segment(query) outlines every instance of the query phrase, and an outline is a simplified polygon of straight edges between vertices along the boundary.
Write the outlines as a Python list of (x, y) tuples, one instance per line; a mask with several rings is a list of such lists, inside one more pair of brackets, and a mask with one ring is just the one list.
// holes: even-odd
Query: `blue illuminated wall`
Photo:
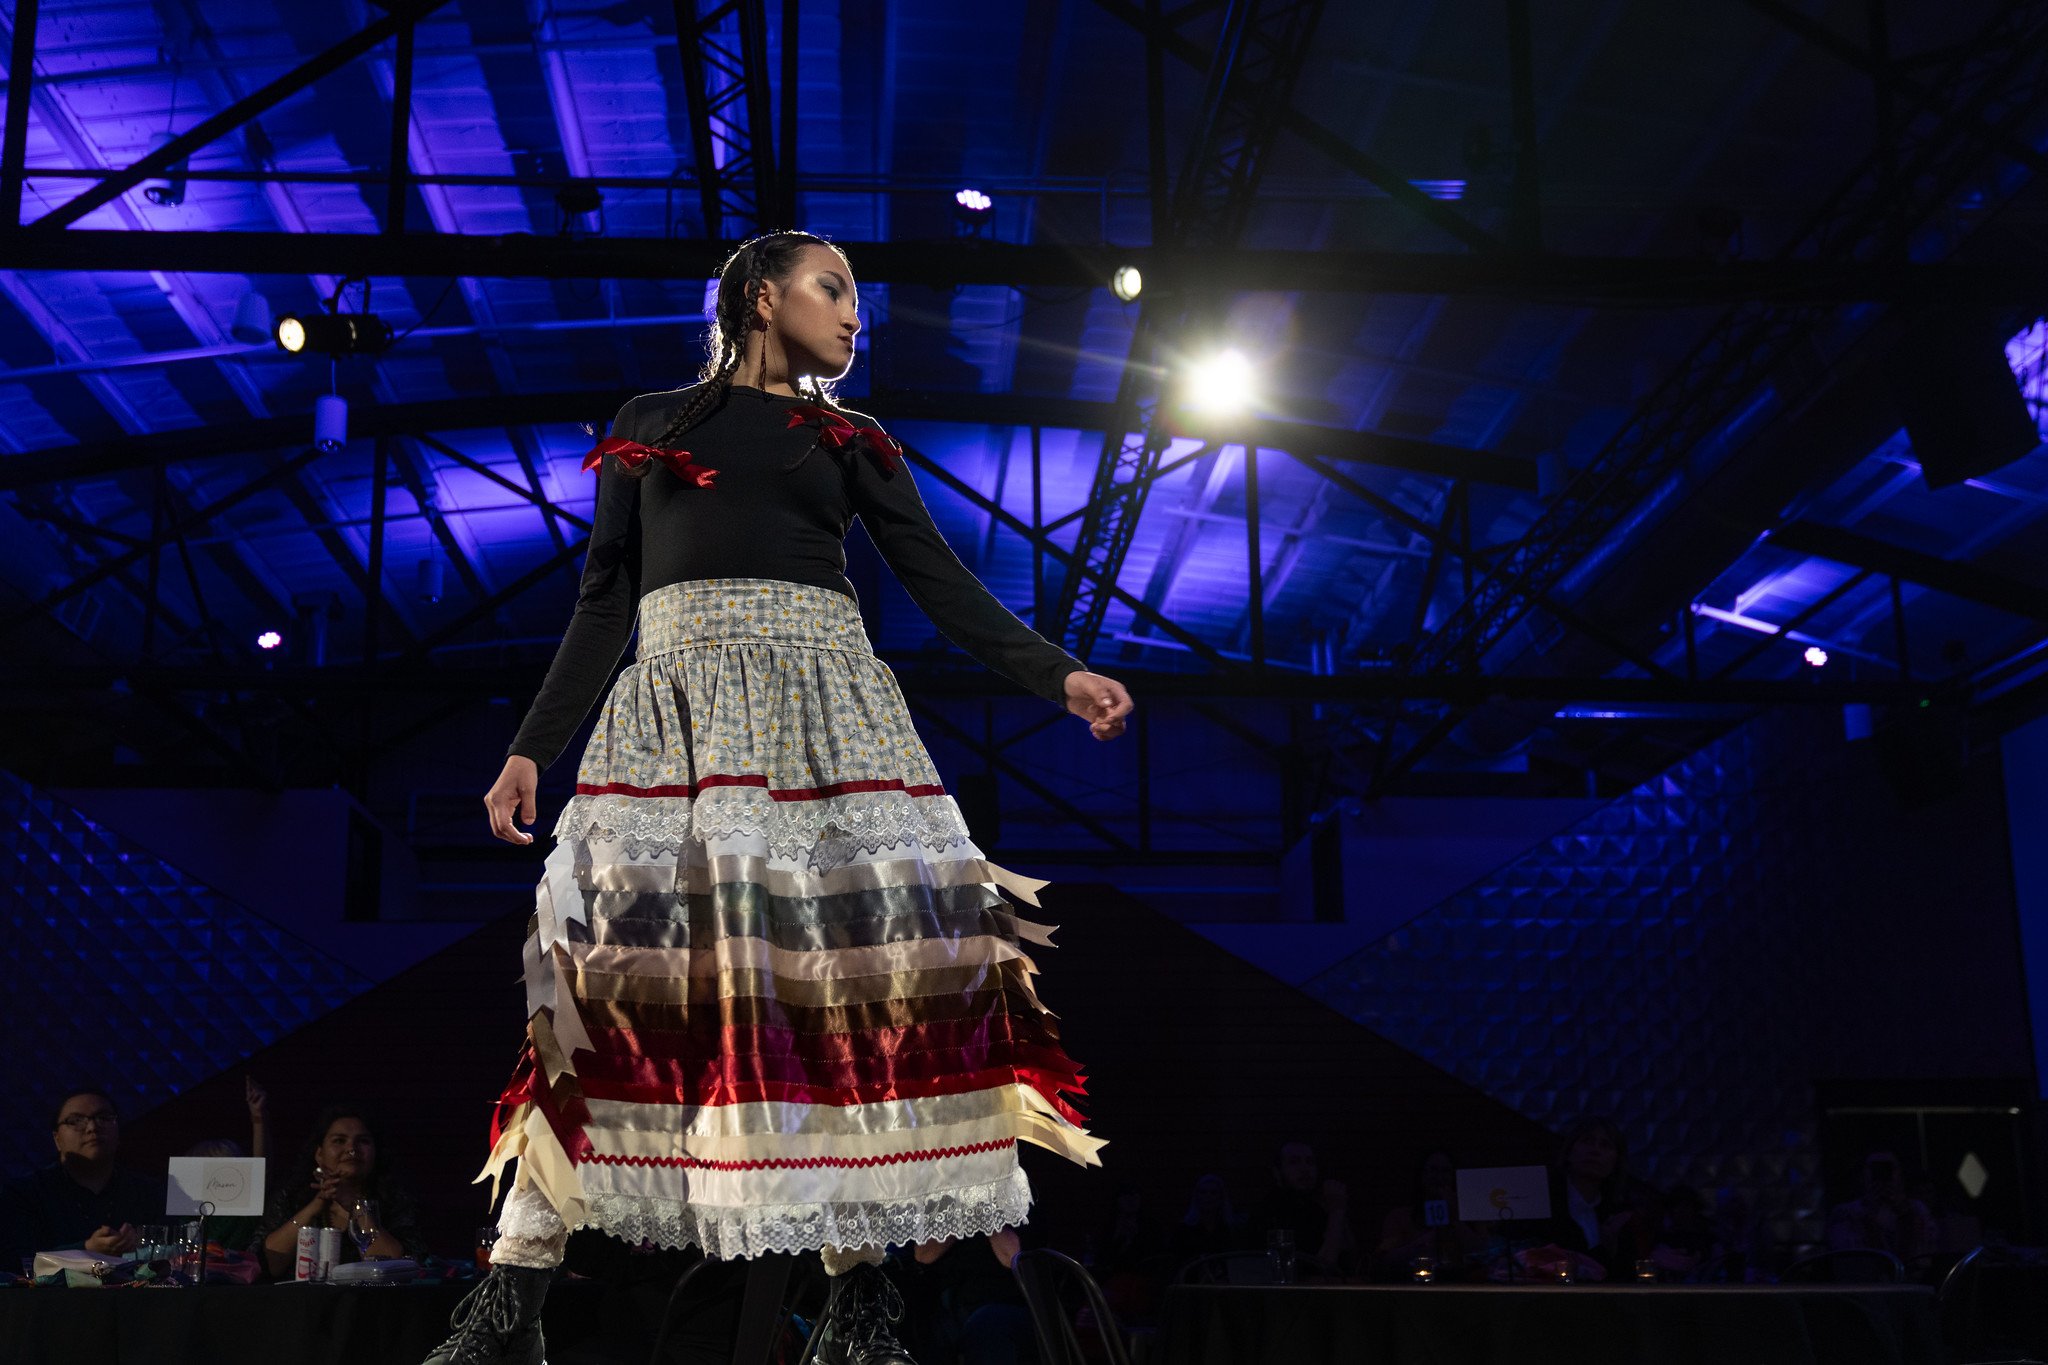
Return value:
[(1998, 772), (1982, 763), (1961, 793), (1919, 810), (1903, 811), (1868, 744), (1847, 745), (1831, 712), (1765, 717), (1707, 748), (1380, 941), (1306, 982), (1309, 993), (1554, 1129), (1591, 1110), (1616, 1117), (1636, 1150), (1636, 1171), (1658, 1182), (1745, 1189), (1771, 1213), (1783, 1238), (1813, 1237), (1820, 1229), (1814, 1081), (2028, 1077), (2031, 1071)]
[[(52, 1159), (45, 1102), (53, 1088), (76, 1084), (108, 1087), (131, 1118), (367, 989), (369, 980), (272, 925), (128, 840), (13, 776), (0, 771), (0, 835), (6, 842), (4, 882), (7, 976), (0, 1018), (7, 1044), (0, 1052), (0, 1087), (10, 1099), (0, 1137), (0, 1171), (15, 1172)], [(240, 1115), (222, 1114), (226, 1134), (246, 1139)]]

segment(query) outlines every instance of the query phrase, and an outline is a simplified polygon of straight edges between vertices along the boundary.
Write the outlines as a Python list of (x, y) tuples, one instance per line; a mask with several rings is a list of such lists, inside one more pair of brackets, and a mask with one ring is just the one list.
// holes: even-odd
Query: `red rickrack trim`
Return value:
[(930, 1151), (855, 1158), (822, 1157), (794, 1159), (762, 1159), (742, 1161), (719, 1161), (688, 1157), (649, 1157), (591, 1152), (584, 1159), (587, 1163), (634, 1167), (684, 1168), (730, 1171), (837, 1168), (858, 1169), (976, 1154), (1013, 1147), (1017, 1139), (1010, 1138)]
[(781, 789), (769, 788), (766, 776), (758, 774), (718, 774), (704, 777), (693, 783), (640, 786), (622, 782), (596, 783), (577, 783), (577, 795), (619, 795), (638, 798), (693, 797), (704, 790), (720, 787), (753, 787), (767, 790), (772, 799), (779, 801), (805, 801), (866, 792), (899, 791), (913, 797), (935, 797), (947, 794), (942, 784), (907, 784), (898, 779), (851, 780), (813, 788)]

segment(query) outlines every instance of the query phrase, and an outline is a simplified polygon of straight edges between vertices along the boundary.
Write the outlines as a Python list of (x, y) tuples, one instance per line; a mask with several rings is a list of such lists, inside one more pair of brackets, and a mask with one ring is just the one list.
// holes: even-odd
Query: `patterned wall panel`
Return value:
[(126, 839), (8, 773), (0, 772), (0, 837), (6, 850), (0, 897), (4, 899), (8, 971), (0, 1015), (8, 1045), (0, 1055), (0, 1091), (11, 1098), (0, 1134), (0, 1170), (12, 1174), (52, 1159), (45, 1099), (54, 1088), (77, 1084), (109, 1087), (131, 1118), (367, 989), (371, 981), (268, 923)]
[(1307, 982), (1310, 993), (1548, 1126), (1561, 1128), (1586, 1111), (1615, 1116), (1635, 1148), (1634, 1170), (1654, 1181), (1746, 1190), (1786, 1238), (1819, 1232), (1814, 1080), (2028, 1075), (2024, 988), (2013, 960), (2012, 902), (1995, 773), (1928, 809), (1902, 811), (1867, 745), (1845, 745), (1837, 718), (1810, 713), (1764, 717), (1709, 747), (1381, 941)]

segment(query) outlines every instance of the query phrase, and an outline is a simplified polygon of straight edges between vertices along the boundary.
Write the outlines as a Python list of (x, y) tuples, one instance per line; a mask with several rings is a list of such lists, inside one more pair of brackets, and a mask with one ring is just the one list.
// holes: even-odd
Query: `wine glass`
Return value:
[(378, 1206), (376, 1201), (368, 1199), (358, 1199), (350, 1210), (347, 1225), (347, 1232), (357, 1247), (362, 1259), (369, 1260), (369, 1249), (378, 1235)]

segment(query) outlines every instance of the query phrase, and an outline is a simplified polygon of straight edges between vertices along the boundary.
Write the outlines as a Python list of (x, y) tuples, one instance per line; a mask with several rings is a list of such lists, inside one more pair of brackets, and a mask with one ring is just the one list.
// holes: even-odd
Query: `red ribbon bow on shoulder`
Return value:
[(791, 407), (788, 428), (808, 423), (820, 426), (820, 443), (827, 447), (836, 449), (857, 441), (864, 445), (884, 472), (893, 472), (902, 459), (902, 445), (878, 428), (859, 428), (841, 414), (817, 405), (799, 404)]
[(653, 447), (621, 438), (614, 437), (601, 440), (589, 453), (583, 465), (585, 471), (599, 470), (605, 455), (614, 455), (623, 469), (630, 471), (637, 469), (651, 459), (663, 464), (685, 482), (701, 488), (712, 488), (718, 471), (692, 462), (688, 451), (675, 451)]

